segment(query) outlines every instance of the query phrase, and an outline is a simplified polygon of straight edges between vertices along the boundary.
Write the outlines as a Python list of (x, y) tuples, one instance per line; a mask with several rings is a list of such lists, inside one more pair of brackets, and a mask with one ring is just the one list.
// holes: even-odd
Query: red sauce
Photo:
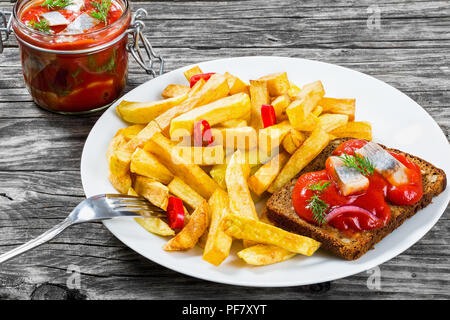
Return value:
[[(20, 40), (23, 71), (25, 82), (35, 102), (47, 109), (60, 112), (83, 112), (99, 108), (107, 105), (115, 100), (121, 95), (126, 83), (128, 56), (126, 48), (128, 37), (123, 35), (129, 25), (129, 12), (124, 16), (124, 7), (119, 0), (113, 1), (107, 15), (106, 24), (98, 19), (96, 25), (82, 33), (78, 34), (65, 35), (61, 33), (67, 26), (52, 26), (46, 34), (38, 33), (29, 25), (42, 20), (41, 14), (52, 11), (59, 11), (70, 23), (84, 13), (89, 14), (95, 11), (92, 1), (99, 2), (103, 0), (84, 0), (84, 6), (78, 12), (56, 8), (50, 9), (42, 5), (44, 0), (24, 5), (18, 15), (24, 26), (14, 25), (15, 36)], [(22, 42), (31, 44), (40, 48), (63, 51), (80, 50), (98, 46), (111, 41), (118, 37), (122, 37), (119, 41), (103, 49), (83, 54), (55, 54), (32, 48)]]
[[(316, 218), (314, 219), (312, 210), (308, 206), (308, 202), (315, 193), (307, 187), (320, 182), (330, 182), (329, 186), (319, 193), (319, 198), (329, 205), (327, 214), (337, 208), (350, 205), (365, 209), (370, 212), (373, 216), (352, 210), (338, 215), (329, 222), (330, 225), (350, 234), (361, 231), (379, 228), (387, 224), (391, 217), (391, 212), (388, 203), (396, 205), (410, 205), (415, 203), (420, 200), (423, 194), (422, 179), (420, 168), (404, 156), (391, 152), (391, 154), (409, 169), (409, 183), (399, 186), (394, 186), (390, 184), (379, 174), (375, 172), (369, 178), (369, 186), (367, 190), (358, 194), (354, 194), (347, 196), (342, 195), (338, 186), (333, 179), (330, 162), (326, 161), (326, 169), (321, 171), (306, 173), (299, 178), (294, 188), (292, 198), (295, 211), (302, 218), (311, 223), (317, 224)], [(368, 141), (355, 139), (345, 142), (335, 149), (333, 154), (338, 156), (346, 153), (350, 155), (354, 155), (354, 151), (365, 145)]]

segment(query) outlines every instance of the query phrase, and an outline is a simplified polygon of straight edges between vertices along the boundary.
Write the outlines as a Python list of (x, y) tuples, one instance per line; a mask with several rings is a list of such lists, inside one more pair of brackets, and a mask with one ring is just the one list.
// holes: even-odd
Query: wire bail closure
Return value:
[(12, 16), (13, 18), (12, 12), (0, 10), (0, 53), (2, 53), (4, 49), (4, 42), (5, 42), (9, 39), (9, 35), (10, 35), (12, 31), (11, 27), (12, 21)]
[[(151, 44), (142, 32), (145, 26), (144, 22), (140, 19), (146, 18), (148, 14), (146, 10), (142, 8), (138, 8), (133, 14), (131, 20), (131, 26), (128, 32), (133, 36), (133, 41), (127, 45), (127, 49), (132, 55), (136, 61), (146, 72), (154, 77), (164, 74), (164, 59), (154, 51)], [(139, 45), (139, 41), (141, 41), (147, 55), (147, 58), (145, 58)], [(155, 64), (159, 64), (159, 69), (156, 73), (155, 68)]]

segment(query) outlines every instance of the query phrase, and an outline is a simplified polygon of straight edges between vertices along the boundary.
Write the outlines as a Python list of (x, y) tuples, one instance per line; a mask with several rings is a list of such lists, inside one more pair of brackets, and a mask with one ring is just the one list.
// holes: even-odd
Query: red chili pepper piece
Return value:
[(205, 81), (205, 82), (209, 80), (211, 76), (215, 74), (216, 73), (205, 73), (201, 74), (197, 74), (191, 77), (190, 80), (190, 87), (192, 88), (200, 79), (204, 79)]
[(261, 115), (264, 129), (265, 128), (266, 128), (276, 124), (276, 119), (274, 107), (271, 105), (262, 105), (261, 108)]
[(179, 229), (183, 228), (185, 215), (183, 204), (182, 200), (176, 197), (170, 196), (168, 200), (167, 213), (168, 220), (169, 224), (169, 227), (173, 229)]
[(204, 120), (200, 120), (195, 123), (194, 130), (194, 146), (199, 146), (199, 147), (203, 146), (205, 141), (207, 146), (213, 143), (214, 141), (214, 137), (212, 134), (211, 127), (208, 121)]

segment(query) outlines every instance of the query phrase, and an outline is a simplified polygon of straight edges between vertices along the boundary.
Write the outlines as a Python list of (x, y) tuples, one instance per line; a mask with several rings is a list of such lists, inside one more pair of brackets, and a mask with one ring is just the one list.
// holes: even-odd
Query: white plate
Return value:
[[(320, 79), (324, 85), (327, 96), (341, 98), (357, 98), (356, 119), (370, 121), (373, 126), (374, 141), (414, 154), (445, 170), (446, 174), (450, 174), (450, 148), (447, 139), (435, 121), (414, 101), (399, 91), (383, 82), (364, 74), (335, 65), (309, 60), (280, 57), (242, 57), (210, 61), (198, 64), (203, 71), (223, 73), (227, 71), (247, 81), (271, 73), (287, 71), (289, 79), (296, 84), (301, 85)], [(149, 234), (132, 219), (105, 221), (105, 226), (126, 245), (147, 258), (161, 265), (184, 274), (211, 281), (236, 285), (270, 287), (303, 285), (328, 281), (356, 274), (374, 267), (400, 254), (424, 236), (438, 220), (447, 207), (450, 196), (448, 187), (433, 203), (421, 211), (384, 239), (372, 250), (356, 261), (345, 261), (320, 250), (312, 257), (304, 257), (299, 255), (288, 261), (264, 267), (252, 267), (242, 262), (234, 253), (240, 248), (233, 247), (233, 252), (222, 265), (216, 267), (201, 259), (201, 250), (197, 248), (182, 253), (166, 252), (160, 248), (168, 239)], [(107, 165), (105, 157), (108, 143), (118, 129), (127, 126), (115, 113), (116, 102), (100, 118), (92, 129), (85, 144), (81, 161), (81, 175), (83, 187), (87, 197), (103, 193), (116, 193), (107, 178)], [(148, 101), (160, 99), (161, 91), (170, 83), (187, 84), (182, 72), (193, 66), (188, 66), (160, 76), (141, 85), (124, 96), (125, 100)]]

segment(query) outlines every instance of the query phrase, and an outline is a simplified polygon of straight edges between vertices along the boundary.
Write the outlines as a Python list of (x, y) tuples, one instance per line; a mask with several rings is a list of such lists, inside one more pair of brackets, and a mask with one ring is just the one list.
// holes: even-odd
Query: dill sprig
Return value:
[(329, 204), (328, 204), (319, 197), (319, 195), (315, 194), (312, 197), (306, 201), (308, 202), (307, 208), (309, 208), (313, 213), (313, 218), (319, 225), (320, 226), (326, 223), (326, 213), (329, 207)]
[(42, 19), (40, 21), (36, 22), (29, 22), (27, 25), (32, 28), (39, 31), (50, 34), (50, 27), (47, 21), (48, 20)]
[(307, 201), (308, 205), (306, 207), (313, 212), (313, 218), (320, 226), (326, 223), (326, 213), (329, 208), (329, 204), (322, 200), (319, 195), (332, 183), (329, 181), (321, 181), (310, 185), (306, 188), (313, 191), (313, 195)]
[(71, 4), (72, 4), (71, 0), (45, 0), (42, 4), (41, 6), (44, 6), (48, 8), (48, 9), (61, 8), (65, 7)]
[(105, 27), (107, 24), (107, 19), (108, 15), (111, 5), (111, 0), (102, 0), (98, 2), (96, 1), (91, 1), (91, 3), (96, 10), (96, 11), (89, 12), (91, 16), (105, 23)]
[(307, 187), (309, 190), (322, 192), (323, 191), (332, 183), (329, 181), (323, 181), (321, 182), (320, 182), (310, 185)]
[(345, 166), (351, 168), (358, 170), (361, 174), (365, 176), (369, 176), (373, 174), (374, 170), (374, 166), (372, 162), (370, 161), (368, 157), (362, 157), (356, 154), (352, 156), (351, 156), (347, 154), (342, 155), (344, 156), (339, 156), (339, 158), (343, 161)]

